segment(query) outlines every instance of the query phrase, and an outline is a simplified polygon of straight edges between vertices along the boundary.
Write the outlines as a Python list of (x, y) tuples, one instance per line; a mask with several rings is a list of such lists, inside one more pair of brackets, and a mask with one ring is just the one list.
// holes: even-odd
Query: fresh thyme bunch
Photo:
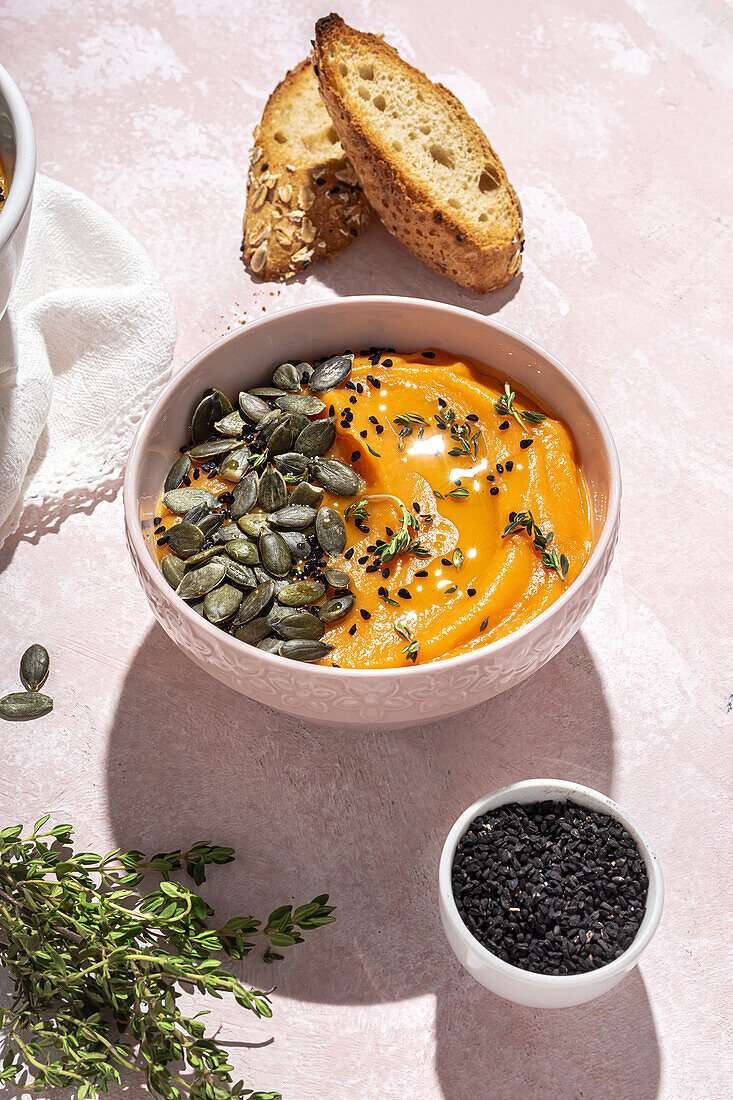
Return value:
[[(186, 1018), (177, 1003), (183, 989), (220, 998), (225, 992), (260, 1018), (272, 1016), (268, 995), (243, 986), (213, 955), (220, 952), (239, 960), (251, 953), (258, 936), (267, 944), (263, 957), (270, 962), (284, 957), (275, 950), (303, 942), (302, 933), (334, 921), (326, 894), (294, 910), (288, 904), (273, 911), (264, 923), (250, 917), (235, 917), (221, 927), (211, 924), (212, 908), (190, 888), (171, 880), (171, 873), (184, 869), (197, 886), (205, 880), (206, 866), (232, 862), (233, 849), (198, 843), (187, 850), (161, 853), (148, 860), (138, 851), (115, 851), (103, 857), (91, 852), (71, 852), (72, 826), (62, 824), (43, 832), (48, 814), (23, 838), (21, 825), (0, 831), (0, 958), (15, 987), (12, 1005), (0, 1013), (6, 1051), (0, 1066), (0, 1081), (13, 1081), (30, 1090), (61, 1086), (75, 1091), (79, 1100), (105, 1093), (110, 1082), (119, 1082), (122, 1069), (141, 1071), (151, 1092), (167, 1099), (220, 1100), (231, 1097), (275, 1100), (280, 1094), (255, 1092), (232, 1080), (227, 1054), (214, 1040), (205, 1037), (202, 1013)], [(141, 898), (135, 891), (149, 870), (162, 876), (161, 884)]]

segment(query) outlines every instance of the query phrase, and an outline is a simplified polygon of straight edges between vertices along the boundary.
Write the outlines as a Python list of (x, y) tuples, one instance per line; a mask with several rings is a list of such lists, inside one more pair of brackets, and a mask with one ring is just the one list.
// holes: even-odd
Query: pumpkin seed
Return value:
[(273, 654), (279, 654), (282, 643), (281, 640), (273, 637), (265, 637), (262, 641), (257, 644), (257, 648), (265, 652)]
[(240, 480), (232, 491), (232, 499), (229, 509), (229, 514), (232, 520), (236, 522), (244, 515), (251, 512), (257, 500), (259, 481), (257, 473), (253, 470), (248, 473)]
[(342, 554), (346, 546), (346, 530), (342, 519), (339, 513), (331, 507), (321, 507), (316, 514), (316, 536), (324, 552), (331, 557), (337, 557)]
[(282, 388), (271, 386), (262, 386), (264, 387), (251, 388), (248, 392), (252, 395), (265, 399), (273, 400), (278, 397), (284, 396), (286, 391)]
[(260, 616), (267, 607), (274, 595), (274, 583), (270, 580), (259, 584), (255, 589), (244, 597), (234, 620), (234, 627), (236, 628)]
[(297, 581), (287, 585), (278, 593), (278, 601), (282, 604), (289, 607), (300, 607), (316, 603), (325, 593), (325, 587), (322, 583), (315, 581)]
[(295, 440), (302, 430), (312, 422), (308, 417), (301, 414), (292, 413), (286, 415), (283, 421), (290, 425), (293, 432), (293, 437)]
[(351, 581), (351, 577), (345, 572), (341, 570), (333, 568), (329, 568), (324, 571), (324, 576), (328, 584), (334, 589), (345, 588), (349, 588)]
[(163, 493), (162, 503), (169, 511), (179, 515), (183, 515), (196, 506), (204, 505), (208, 508), (214, 508), (218, 506), (218, 498), (208, 490), (192, 486), (179, 488)]
[(222, 560), (218, 558), (212, 560), (192, 571), (185, 574), (176, 591), (183, 600), (200, 599), (222, 582), (226, 572), (225, 566)]
[(289, 424), (284, 422), (278, 424), (269, 439), (267, 450), (269, 456), (272, 457), (290, 451), (293, 445), (293, 433)]
[(241, 588), (253, 589), (257, 587), (258, 581), (252, 568), (237, 562), (225, 556), (224, 560), (227, 580)]
[(241, 538), (227, 543), (225, 547), (226, 552), (229, 557), (240, 564), (247, 565), (254, 565), (258, 563), (260, 559), (257, 547), (251, 540)]
[(49, 696), (37, 691), (30, 691), (26, 692), (12, 693), (0, 699), (0, 717), (10, 721), (18, 721), (38, 718), (50, 712), (53, 708), (53, 700)]
[(226, 456), (222, 462), (218, 472), (219, 476), (230, 482), (237, 483), (242, 479), (247, 472), (249, 467), (250, 452), (247, 447), (243, 446)]
[(222, 548), (219, 544), (211, 547), (201, 550), (190, 556), (184, 563), (187, 568), (194, 567), (205, 562), (222, 553)]
[(305, 560), (311, 555), (313, 548), (309, 540), (306, 535), (299, 531), (294, 531), (282, 530), (280, 533), (291, 553), (297, 560)]
[(312, 375), (314, 369), (311, 363), (303, 361), (296, 365), (296, 370), (299, 371), (302, 383), (307, 383)]
[(315, 486), (307, 482), (301, 482), (292, 492), (288, 501), (292, 505), (296, 504), (309, 506), (315, 509), (319, 508), (323, 500), (324, 494), (324, 490), (319, 486)]
[(270, 406), (262, 399), (243, 390), (239, 395), (239, 407), (243, 417), (252, 422), (258, 424), (271, 412)]
[(293, 608), (283, 606), (274, 602), (267, 614), (267, 620), (271, 627), (275, 627), (282, 619), (293, 613)]
[(251, 538), (258, 538), (268, 526), (270, 517), (266, 514), (257, 512), (251, 512), (238, 519), (237, 523), (241, 531)]
[(287, 544), (279, 533), (275, 531), (269, 531), (262, 534), (259, 541), (259, 551), (263, 566), (274, 577), (284, 577), (289, 573), (292, 563), (292, 558), (290, 550)]
[(188, 474), (191, 468), (191, 461), (188, 455), (184, 454), (179, 457), (172, 465), (165, 480), (164, 487), (164, 492), (166, 493), (179, 488), (182, 484), (183, 480)]
[(287, 505), (274, 512), (269, 518), (271, 523), (276, 527), (291, 530), (302, 530), (308, 527), (315, 521), (316, 513), (314, 509), (304, 505)]
[(186, 568), (186, 564), (182, 559), (171, 553), (162, 559), (161, 568), (164, 577), (170, 586), (175, 589), (182, 579)]
[(294, 443), (295, 450), (310, 457), (315, 457), (323, 455), (332, 447), (336, 437), (335, 421), (331, 417), (310, 422), (301, 432)]
[(271, 436), (279, 424), (283, 419), (283, 415), (280, 409), (272, 409), (268, 414), (260, 423), (258, 427), (258, 433), (260, 438), (263, 443), (267, 444)]
[(270, 634), (270, 626), (265, 617), (257, 617), (239, 627), (236, 631), (234, 636), (241, 641), (251, 645), (257, 645)]
[(202, 519), (208, 515), (209, 515), (211, 510), (207, 504), (199, 504), (190, 509), (182, 518), (183, 522), (190, 523), (198, 526)]
[(190, 523), (183, 522), (169, 529), (168, 536), (168, 547), (178, 556), (185, 559), (190, 557), (202, 548), (204, 540), (203, 534), (199, 527)]
[(297, 392), (300, 388), (300, 380), (301, 376), (299, 370), (292, 363), (288, 362), (282, 364), (275, 369), (272, 378), (274, 385), (290, 392)]
[(327, 644), (321, 641), (297, 640), (283, 641), (278, 653), (285, 658), (306, 662), (316, 661), (326, 656), (333, 650), (333, 646)]
[(219, 438), (205, 442), (194, 447), (190, 452), (190, 457), (196, 460), (203, 460), (225, 454), (244, 445), (240, 441), (229, 438), (223, 439)]
[(308, 383), (310, 390), (314, 393), (320, 393), (341, 385), (346, 379), (351, 371), (353, 363), (353, 354), (335, 356), (327, 360), (314, 369)]
[(308, 461), (305, 456), (293, 451), (276, 455), (273, 459), (275, 465), (280, 472), (291, 477), (302, 477), (306, 474), (308, 467)]
[(332, 598), (321, 605), (318, 611), (319, 616), (323, 622), (330, 623), (342, 618), (350, 611), (355, 602), (355, 597), (353, 593), (349, 592), (340, 596)]
[(20, 663), (20, 678), (23, 684), (29, 692), (36, 692), (45, 682), (48, 676), (50, 661), (48, 652), (42, 645), (35, 643), (28, 648), (22, 655)]
[(269, 581), (273, 581), (275, 597), (286, 586), (291, 583), (289, 577), (273, 577), (261, 564), (254, 567), (254, 572), (259, 584)]
[(210, 513), (205, 516), (196, 524), (203, 533), (205, 540), (214, 536), (222, 526), (225, 518), (224, 514), (220, 512)]
[(190, 609), (197, 613), (200, 617), (204, 618), (204, 600), (200, 600), (189, 604)]
[(216, 422), (234, 411), (231, 403), (225, 395), (216, 389), (207, 389), (193, 414), (191, 425), (191, 436), (194, 446), (205, 442), (213, 434)]
[(307, 611), (297, 611), (282, 618), (276, 625), (275, 629), (285, 639), (297, 639), (320, 640), (325, 632), (325, 627), (319, 618)]
[(288, 500), (288, 492), (286, 483), (281, 473), (273, 466), (268, 465), (260, 478), (258, 494), (259, 506), (269, 513), (275, 512), (284, 507)]
[(296, 413), (308, 416), (316, 415), (324, 410), (326, 406), (319, 398), (314, 395), (308, 394), (301, 394), (291, 393), (277, 399), (276, 402), (277, 406), (286, 413)]
[(214, 427), (216, 432), (222, 435), (238, 439), (241, 435), (245, 425), (243, 420), (239, 412), (235, 410), (227, 416), (215, 423)]
[(352, 469), (336, 459), (322, 459), (314, 462), (313, 467), (314, 476), (326, 489), (335, 495), (349, 497), (357, 495), (360, 487), (360, 480), (358, 474)]
[(242, 594), (235, 586), (225, 583), (208, 592), (204, 600), (204, 615), (211, 623), (218, 624), (227, 622), (233, 618), (243, 598)]
[(216, 540), (221, 543), (226, 543), (234, 540), (238, 540), (241, 536), (241, 532), (236, 523), (227, 522), (223, 524), (216, 533)]

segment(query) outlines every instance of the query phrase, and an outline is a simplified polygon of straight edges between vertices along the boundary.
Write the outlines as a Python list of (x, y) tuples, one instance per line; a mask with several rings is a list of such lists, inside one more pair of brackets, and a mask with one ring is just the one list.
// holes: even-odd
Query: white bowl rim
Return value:
[[(479, 799), (461, 814), (449, 832), (442, 850), (439, 865), (439, 893), (447, 917), (465, 945), (478, 954), (482, 960), (503, 975), (541, 987), (556, 988), (571, 986), (578, 988), (591, 986), (630, 969), (653, 937), (661, 917), (664, 900), (664, 881), (658, 857), (649, 839), (633, 817), (607, 796), (587, 786), (567, 780), (540, 778), (516, 782)], [(633, 941), (623, 953), (611, 962), (581, 974), (559, 975), (542, 974), (520, 968), (502, 960), (477, 940), (464, 923), (458, 911), (453, 894), (451, 882), (453, 859), (458, 842), (473, 821), (488, 810), (515, 801), (517, 793), (538, 792), (537, 801), (572, 799), (574, 795), (584, 797), (598, 809), (619, 820), (634, 838), (646, 865), (649, 881), (647, 904), (653, 887), (653, 904), (647, 906), (642, 922)], [(561, 796), (556, 798), (541, 791), (548, 786)]]
[[(382, 669), (357, 669), (309, 664), (310, 672), (317, 678), (337, 675), (351, 679), (363, 679), (376, 676), (392, 679), (424, 675), (436, 665), (454, 670), (469, 664), (479, 655), (494, 654), (513, 644), (539, 625), (561, 615), (568, 600), (577, 598), (590, 581), (596, 566), (603, 560), (617, 525), (621, 496), (621, 477), (618, 453), (607, 421), (594, 400), (575, 376), (540, 345), (505, 325), (468, 309), (426, 299), (387, 295), (361, 295), (313, 301), (278, 310), (212, 342), (171, 377), (138, 426), (126, 464), (123, 487), (123, 509), (128, 529), (140, 562), (159, 591), (168, 598), (174, 594), (155, 564), (145, 543), (139, 521), (138, 502), (133, 492), (142, 454), (141, 442), (168, 399), (171, 388), (184, 378), (194, 373), (207, 358), (227, 344), (241, 339), (243, 334), (282, 316), (310, 312), (325, 312), (345, 305), (356, 307), (367, 304), (401, 307), (426, 306), (439, 312), (462, 315), (487, 325), (525, 345), (533, 354), (543, 358), (573, 387), (585, 403), (597, 426), (608, 456), (610, 472), (610, 483), (606, 517), (602, 532), (581, 574), (557, 600), (539, 615), (509, 635), (470, 652), (421, 665)], [(185, 602), (181, 601), (183, 614), (199, 628), (223, 641), (235, 656), (241, 644), (195, 613)], [(282, 668), (282, 658), (258, 649), (262, 661), (274, 667)]]
[(4, 205), (0, 211), (0, 249), (6, 244), (19, 225), (31, 199), (36, 169), (36, 150), (34, 130), (30, 113), (21, 92), (6, 69), (0, 64), (0, 91), (6, 100), (17, 147), (15, 167)]

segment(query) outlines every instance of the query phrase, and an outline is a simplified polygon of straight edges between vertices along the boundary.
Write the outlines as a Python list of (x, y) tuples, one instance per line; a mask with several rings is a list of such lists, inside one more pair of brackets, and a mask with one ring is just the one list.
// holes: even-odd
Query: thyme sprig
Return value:
[(398, 451), (402, 452), (405, 448), (406, 444), (406, 439), (412, 435), (416, 426), (418, 429), (418, 438), (422, 438), (424, 433), (424, 429), (429, 426), (429, 422), (419, 414), (410, 412), (396, 416), (393, 422), (400, 427), (398, 446)]
[[(304, 933), (334, 921), (326, 894), (301, 907), (280, 906), (264, 922), (248, 916), (234, 917), (220, 927), (210, 921), (214, 910), (189, 887), (171, 879), (173, 872), (184, 871), (197, 886), (205, 880), (207, 866), (231, 863), (233, 849), (201, 843), (146, 859), (140, 851), (114, 851), (105, 856), (70, 850), (74, 833), (68, 824), (45, 830), (46, 814), (26, 837), (20, 824), (0, 831), (0, 959), (15, 986), (14, 1000), (0, 1015), (6, 1051), (0, 1070), (0, 1081), (15, 1082), (26, 1089), (45, 1090), (56, 1087), (74, 1090), (80, 1100), (106, 1093), (109, 1082), (120, 1082), (122, 1071), (139, 1071), (146, 1080), (149, 1091), (168, 1100), (226, 1100), (230, 1097), (277, 1100), (279, 1092), (254, 1092), (233, 1079), (227, 1052), (213, 1039), (206, 1038), (201, 1014), (187, 1018), (177, 1003), (182, 987), (218, 998), (226, 993), (258, 1017), (272, 1016), (268, 994), (243, 986), (216, 956), (222, 953), (238, 961), (251, 953), (258, 937), (267, 945), (263, 958), (269, 962), (284, 958), (277, 950), (302, 942)], [(141, 898), (135, 890), (149, 872), (156, 872), (163, 880)]]
[(504, 390), (504, 394), (494, 406), (495, 410), (499, 415), (504, 416), (508, 415), (513, 417), (522, 428), (523, 426), (523, 421), (532, 424), (538, 424), (547, 419), (546, 415), (538, 412), (526, 411), (522, 411), (515, 409), (514, 404), (516, 393), (512, 391), (509, 383), (505, 381)]
[(411, 553), (420, 558), (428, 558), (432, 556), (431, 551), (411, 535), (410, 531), (419, 531), (419, 520), (406, 506), (401, 499), (390, 494), (373, 494), (360, 499), (347, 507), (344, 514), (347, 519), (353, 519), (357, 524), (367, 522), (369, 515), (366, 506), (368, 502), (388, 501), (394, 504), (400, 512), (401, 522), (399, 530), (386, 541), (377, 540), (374, 556), (385, 565), (401, 553)]
[(420, 647), (420, 641), (413, 638), (411, 631), (404, 623), (394, 623), (395, 630), (409, 643), (400, 651), (405, 655), (407, 660), (411, 660), (415, 664)]
[(543, 563), (547, 569), (557, 572), (561, 580), (565, 581), (569, 567), (568, 559), (564, 553), (559, 554), (556, 548), (547, 550), (554, 537), (554, 532), (551, 530), (545, 535), (535, 522), (531, 511), (527, 511), (516, 514), (510, 514), (509, 521), (502, 534), (502, 539), (520, 530), (525, 530), (532, 538), (535, 548), (541, 553)]

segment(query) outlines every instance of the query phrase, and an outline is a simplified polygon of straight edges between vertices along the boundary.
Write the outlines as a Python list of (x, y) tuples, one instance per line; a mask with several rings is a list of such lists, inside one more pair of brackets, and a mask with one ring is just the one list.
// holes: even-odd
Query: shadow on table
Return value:
[(314, 278), (323, 285), (330, 287), (339, 295), (385, 294), (430, 299), (469, 309), (488, 316), (499, 311), (520, 291), (523, 275), (518, 275), (504, 288), (487, 295), (482, 295), (458, 286), (446, 277), (435, 272), (415, 256), (389, 233), (376, 217), (368, 231), (337, 257), (334, 262), (320, 265), (303, 275), (301, 279)]
[(237, 862), (213, 873), (205, 889), (213, 905), (225, 918), (243, 912), (264, 915), (280, 903), (305, 901), (326, 890), (338, 907), (337, 922), (292, 951), (276, 972), (250, 959), (241, 972), (249, 981), (277, 982), (279, 996), (333, 1004), (370, 1004), (434, 994), (436, 999), (436, 1060), (443, 1092), (451, 1100), (537, 1097), (618, 1097), (651, 1100), (657, 1093), (659, 1057), (654, 1025), (642, 978), (638, 970), (597, 1003), (564, 1012), (541, 1012), (507, 1004), (476, 985), (461, 969), (444, 940), (437, 911), (437, 865), (443, 840), (456, 816), (478, 796), (517, 779), (544, 776), (574, 779), (611, 793), (613, 774), (613, 729), (599, 676), (581, 633), (548, 665), (519, 687), (453, 719), (397, 732), (341, 731), (307, 724), (254, 703), (214, 681), (182, 657), (158, 626), (149, 632), (125, 681), (111, 733), (107, 772), (109, 810), (117, 845), (155, 851), (205, 838), (237, 848)]

